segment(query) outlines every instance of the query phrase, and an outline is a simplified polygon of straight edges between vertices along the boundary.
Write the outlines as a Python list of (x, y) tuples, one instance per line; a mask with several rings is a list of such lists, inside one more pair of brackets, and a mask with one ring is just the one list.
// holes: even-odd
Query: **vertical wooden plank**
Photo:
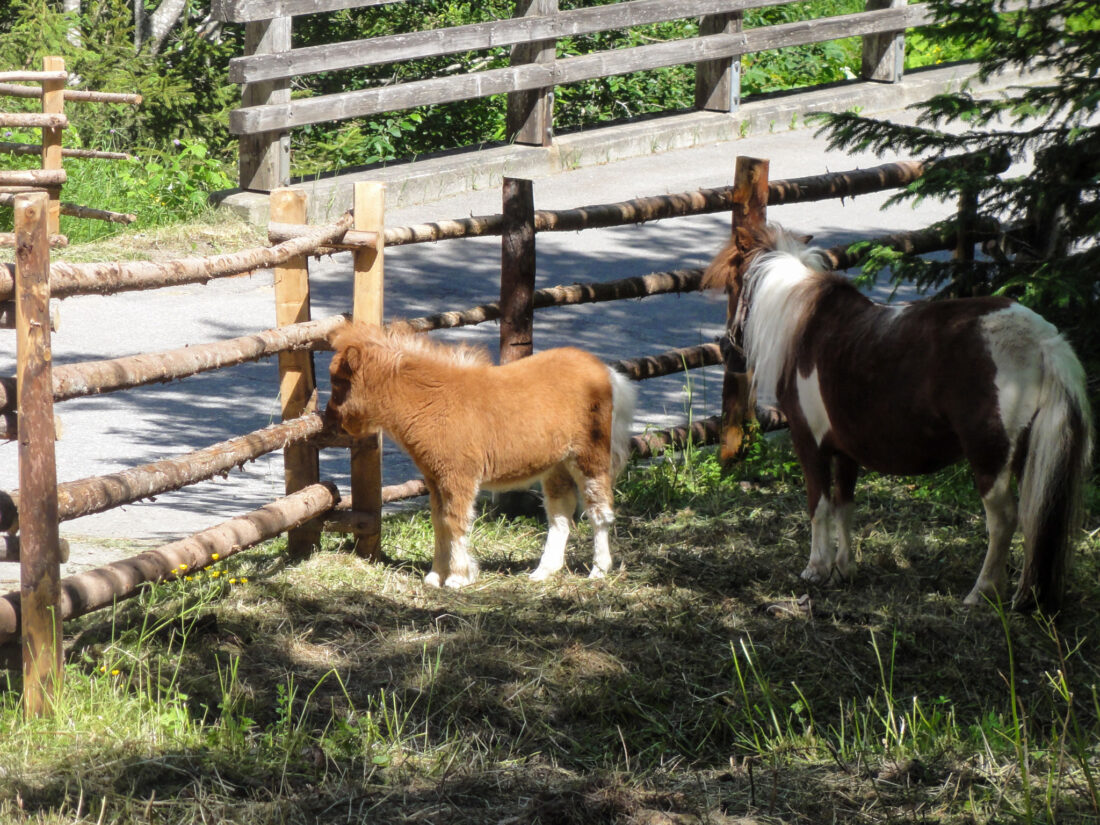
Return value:
[(500, 363), (505, 364), (533, 353), (533, 330), (535, 277), (536, 273), (535, 216), (532, 181), (524, 179), (504, 178), (502, 194), (504, 223), (502, 235), (500, 300)]
[[(552, 144), (553, 126), (553, 87), (509, 93), (507, 100), (506, 121), (507, 140), (527, 145), (548, 146)], [(511, 66), (529, 63), (552, 63), (556, 58), (556, 41), (552, 39), (514, 45), (511, 51)], [(535, 16), (552, 16), (558, 13), (558, 0), (516, 0), (514, 17)]]
[[(734, 112), (739, 108), (741, 99), (741, 57), (699, 62), (696, 67), (695, 108), (708, 111)], [(737, 34), (743, 30), (743, 12), (732, 12), (704, 16), (700, 22), (699, 36), (715, 34)]]
[(53, 397), (49, 311), (48, 195), (42, 191), (18, 195), (14, 201), (16, 245), (17, 398), (19, 422), (19, 496), (21, 603), (24, 685), (24, 709), (29, 716), (47, 714), (62, 680), (62, 626), (60, 610), (60, 551), (56, 470), (54, 446)]
[[(62, 149), (62, 128), (42, 128), (42, 169), (58, 171), (63, 168)], [(42, 82), (42, 110), (44, 114), (64, 114), (64, 80), (50, 80)], [(61, 187), (47, 187), (50, 199), (47, 220), (49, 233), (53, 235), (59, 234), (60, 199)], [(65, 65), (62, 57), (45, 57), (43, 61), (44, 71), (65, 71)]]
[[(384, 270), (384, 222), (385, 186), (379, 182), (359, 182), (354, 186), (354, 203), (355, 229), (377, 232), (378, 240), (377, 248), (359, 250), (354, 253), (354, 281), (353, 320), (381, 324), (383, 320)], [(351, 451), (351, 487), (352, 509), (377, 516), (371, 520), (374, 526), (368, 530), (356, 530), (355, 552), (361, 557), (376, 560), (381, 557), (380, 532), (381, 517), (382, 459), (381, 432), (376, 432), (360, 441)]]
[[(241, 188), (259, 191), (270, 191), (289, 184), (290, 158), (290, 136), (288, 131), (277, 131), (239, 137), (239, 172)], [(291, 47), (291, 16), (245, 23), (245, 55), (288, 52)], [(246, 84), (242, 85), (242, 107), (290, 102), (290, 81), (280, 80)]]
[[(766, 224), (769, 160), (738, 156), (736, 161), (732, 215), (732, 227), (736, 238), (738, 228), (762, 229)], [(728, 364), (724, 372), (722, 399), (722, 427), (720, 445), (720, 461), (731, 462), (740, 455), (744, 437), (744, 422), (754, 416), (750, 395), (751, 377), (748, 373), (732, 371)], [(727, 309), (727, 328), (730, 328), (736, 315), (739, 296), (730, 293)]]
[[(290, 420), (316, 408), (314, 361), (312, 351), (279, 352), (280, 395), (282, 420)], [(274, 269), (277, 327), (308, 321), (311, 317), (308, 263), (307, 256), (299, 256)], [(319, 482), (319, 456), (317, 447), (304, 443), (285, 446), (284, 451), (285, 490), (288, 495)], [(270, 220), (277, 222), (299, 224), (306, 223), (306, 194), (299, 190), (275, 189), (270, 196)], [(321, 524), (316, 519), (288, 532), (288, 554), (295, 559), (306, 558), (320, 546)]]
[[(862, 59), (861, 74), (864, 79), (895, 83), (902, 81), (904, 69), (905, 30), (891, 31), (862, 36)], [(887, 8), (904, 8), (909, 0), (865, 0), (865, 10), (869, 11)]]

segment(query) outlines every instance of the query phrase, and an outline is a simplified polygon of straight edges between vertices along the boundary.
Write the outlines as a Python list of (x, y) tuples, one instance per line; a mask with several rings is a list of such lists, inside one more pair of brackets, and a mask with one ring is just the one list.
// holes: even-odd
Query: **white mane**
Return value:
[(745, 274), (745, 300), (747, 311), (743, 331), (747, 365), (753, 372), (753, 382), (758, 402), (770, 406), (776, 405), (778, 383), (816, 290), (812, 287), (820, 281), (819, 273), (824, 267), (820, 250), (806, 247), (787, 232), (778, 232), (775, 238), (775, 249), (758, 256), (753, 260)]

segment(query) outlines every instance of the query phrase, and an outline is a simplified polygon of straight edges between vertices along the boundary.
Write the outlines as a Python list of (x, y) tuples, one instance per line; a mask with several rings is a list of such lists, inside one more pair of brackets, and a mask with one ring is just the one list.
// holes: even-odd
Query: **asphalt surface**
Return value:
[[(156, 386), (65, 402), (55, 409), (65, 430), (56, 447), (59, 482), (96, 476), (193, 450), (263, 427), (278, 420), (278, 379), (274, 359)], [(143, 293), (68, 298), (60, 304), (61, 329), (52, 337), (55, 364), (169, 349), (246, 334), (274, 326), (272, 273), (263, 271), (253, 275)], [(565, 172), (534, 182), (537, 209), (563, 209), (731, 184), (736, 155), (769, 158), (772, 180), (873, 166), (897, 158), (833, 152), (810, 130), (804, 128)], [(60, 525), (74, 552), (62, 575), (186, 536), (267, 503), (283, 494), (282, 455), (276, 452), (220, 478), (180, 491)], [(729, 214), (714, 214), (612, 229), (540, 234), (537, 240), (538, 286), (629, 277), (659, 271), (704, 266), (728, 237)], [(536, 314), (534, 340), (537, 349), (567, 344), (583, 346), (608, 360), (644, 355), (714, 340), (724, 328), (725, 296), (692, 294), (546, 310)], [(499, 297), (500, 239), (493, 237), (389, 248), (386, 252), (385, 316), (390, 320), (483, 304)], [(953, 205), (933, 202), (881, 210), (889, 192), (850, 199), (771, 208), (769, 218), (815, 236), (815, 243), (826, 246), (878, 234), (922, 227), (953, 212)], [(635, 432), (715, 415), (720, 401), (721, 370), (716, 367), (641, 383)], [(349, 254), (339, 254), (311, 263), (313, 318), (350, 310), (352, 272)], [(500, 212), (500, 190), (481, 190), (435, 202), (387, 211), (388, 226)], [(439, 333), (442, 340), (479, 342), (495, 352), (499, 328), (495, 323)], [(385, 448), (384, 483), (397, 483), (417, 475), (407, 459), (389, 443)], [(0, 445), (0, 489), (18, 487), (15, 442)], [(322, 477), (346, 481), (346, 451), (328, 450), (322, 456)], [(0, 564), (0, 590), (18, 586), (18, 565)], [(327, 397), (327, 352), (316, 358), (322, 401)], [(14, 371), (14, 332), (10, 344), (7, 375)], [(889, 287), (879, 287), (879, 297), (888, 298)]]

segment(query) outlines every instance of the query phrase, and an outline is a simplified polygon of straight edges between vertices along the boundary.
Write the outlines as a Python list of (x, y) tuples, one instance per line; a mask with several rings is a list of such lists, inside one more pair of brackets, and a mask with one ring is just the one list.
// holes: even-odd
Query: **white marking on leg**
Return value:
[(609, 532), (614, 519), (613, 511), (608, 506), (598, 506), (588, 510), (588, 516), (594, 530), (594, 550), (593, 565), (588, 578), (603, 578), (610, 569), (612, 562), (609, 543)]
[(808, 565), (801, 575), (803, 579), (815, 583), (823, 583), (829, 579), (832, 572), (834, 551), (833, 532), (832, 503), (826, 495), (822, 495), (811, 519), (811, 551)]
[(819, 447), (831, 429), (831, 425), (826, 407), (821, 392), (816, 368), (808, 376), (804, 377), (796, 371), (796, 386), (799, 405), (816, 442)]
[(572, 506), (567, 510), (559, 507), (555, 512), (551, 512), (551, 504), (549, 499), (546, 505), (548, 513), (549, 528), (545, 545), (540, 561), (536, 569), (530, 573), (530, 579), (537, 581), (542, 581), (559, 572), (564, 565), (565, 551), (571, 525)]
[(967, 606), (980, 605), (987, 596), (995, 601), (1005, 596), (1007, 584), (1007, 559), (1011, 542), (1017, 524), (1017, 506), (1011, 487), (1011, 470), (1006, 466), (983, 498), (989, 542), (984, 562), (975, 585), (964, 601)]

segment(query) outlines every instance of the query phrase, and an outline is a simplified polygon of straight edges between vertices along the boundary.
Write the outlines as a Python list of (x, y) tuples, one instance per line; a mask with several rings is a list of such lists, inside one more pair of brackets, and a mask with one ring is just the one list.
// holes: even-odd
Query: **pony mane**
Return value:
[(406, 357), (416, 357), (451, 366), (487, 366), (493, 364), (485, 348), (465, 344), (454, 346), (432, 340), (427, 335), (418, 333), (406, 322), (398, 321), (386, 326), (356, 322), (348, 322), (333, 332), (330, 341), (335, 350), (356, 344), (371, 348), (379, 356), (387, 356), (391, 362), (392, 368), (396, 369)]
[(799, 237), (775, 224), (770, 224), (757, 234), (757, 246), (744, 274), (744, 290), (741, 300), (741, 308), (747, 365), (753, 372), (753, 382), (759, 402), (765, 405), (775, 405), (778, 386), (792, 349), (822, 289), (842, 279), (825, 271), (824, 257), (818, 248), (808, 247)]

